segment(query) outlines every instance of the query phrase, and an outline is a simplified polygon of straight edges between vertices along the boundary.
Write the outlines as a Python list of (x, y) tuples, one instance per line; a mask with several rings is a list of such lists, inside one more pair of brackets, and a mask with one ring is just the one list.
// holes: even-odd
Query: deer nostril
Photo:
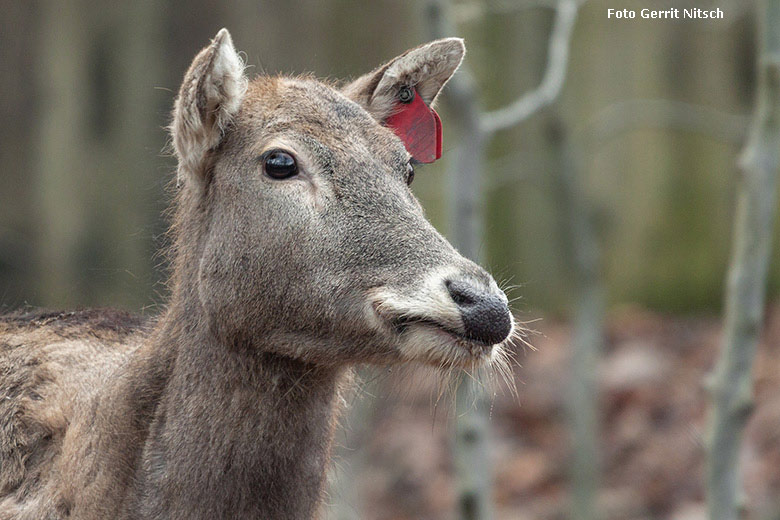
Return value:
[(454, 303), (458, 306), (464, 326), (464, 330), (466, 337), (488, 344), (496, 344), (505, 340), (511, 332), (512, 322), (511, 315), (507, 304), (503, 298), (491, 291), (486, 290), (464, 281), (454, 280), (446, 280), (445, 285)]
[(459, 307), (469, 305), (473, 305), (475, 302), (475, 297), (473, 289), (469, 285), (462, 282), (447, 280), (445, 284), (452, 299)]

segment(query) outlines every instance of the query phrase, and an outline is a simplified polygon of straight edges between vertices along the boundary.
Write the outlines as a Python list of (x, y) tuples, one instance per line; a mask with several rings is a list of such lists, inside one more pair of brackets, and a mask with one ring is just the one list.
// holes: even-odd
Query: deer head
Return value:
[(235, 342), (324, 365), (418, 361), (439, 366), (473, 366), (492, 360), (511, 335), (514, 326), (505, 295), (487, 272), (462, 256), (430, 225), (410, 188), (414, 167), (408, 149), (386, 122), (398, 109), (399, 96), (414, 93), (429, 107), (462, 60), (464, 49), (462, 39), (441, 39), (411, 50), (340, 89), (309, 78), (261, 76), (249, 81), (227, 31), (222, 29), (190, 66), (176, 101), (171, 132), (178, 162), (179, 194), (176, 230), (178, 279), (188, 288), (173, 292), (183, 298), (221, 341)]

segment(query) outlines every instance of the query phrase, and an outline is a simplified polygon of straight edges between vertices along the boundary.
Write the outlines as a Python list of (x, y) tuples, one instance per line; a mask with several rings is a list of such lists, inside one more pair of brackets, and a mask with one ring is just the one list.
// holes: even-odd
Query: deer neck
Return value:
[[(177, 325), (172, 328), (178, 331), (176, 354), (169, 381), (161, 396), (143, 452), (138, 506), (145, 514), (141, 517), (224, 518), (312, 518), (321, 495), (337, 408), (338, 392), (344, 371), (310, 364), (269, 353), (271, 346), (234, 344), (216, 339), (208, 330)], [(177, 336), (173, 330), (168, 334), (159, 334), (161, 338)]]

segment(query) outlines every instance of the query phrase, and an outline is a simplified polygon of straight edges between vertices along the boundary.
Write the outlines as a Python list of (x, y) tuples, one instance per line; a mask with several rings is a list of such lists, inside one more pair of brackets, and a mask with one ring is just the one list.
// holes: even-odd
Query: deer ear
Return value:
[(427, 106), (431, 105), (444, 85), (454, 73), (462, 61), (465, 51), (463, 40), (459, 38), (447, 38), (428, 43), (410, 50), (371, 72), (351, 82), (342, 89), (343, 93), (362, 106), (380, 122), (384, 122), (395, 112), (400, 90), (405, 87), (415, 89)]
[(174, 106), (173, 121), (170, 129), (174, 148), (178, 161), (178, 184), (191, 181), (202, 182), (204, 178), (209, 152), (221, 142), (225, 130), (232, 118), (238, 111), (247, 87), (247, 80), (244, 74), (244, 65), (234, 47), (229, 32), (223, 28), (217, 34), (210, 44), (196, 56), (185, 75)]

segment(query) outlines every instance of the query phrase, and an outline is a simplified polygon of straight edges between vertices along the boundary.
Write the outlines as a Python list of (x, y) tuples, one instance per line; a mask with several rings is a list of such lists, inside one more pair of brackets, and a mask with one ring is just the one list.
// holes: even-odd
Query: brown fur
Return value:
[[(223, 30), (195, 59), (182, 84), (171, 125), (181, 187), (175, 200), (170, 303), (157, 319), (143, 319), (113, 310), (14, 314), (0, 318), (0, 519), (155, 519), (232, 518), (305, 519), (314, 517), (320, 502), (332, 436), (349, 367), (357, 363), (401, 363), (413, 361), (448, 367), (473, 366), (498, 357), (503, 343), (493, 347), (469, 338), (459, 310), (444, 283), (453, 279), (506, 302), (488, 273), (460, 256), (427, 222), (404, 180), (410, 160), (399, 139), (381, 124), (397, 85), (387, 72), (414, 83), (430, 103), (460, 62), (463, 50), (459, 40), (445, 40), (420, 47), (344, 88), (346, 95), (314, 79), (261, 77), (248, 84), (228, 33)], [(296, 155), (301, 172), (290, 180), (275, 180), (263, 174), (260, 158), (268, 148), (283, 148)]]

